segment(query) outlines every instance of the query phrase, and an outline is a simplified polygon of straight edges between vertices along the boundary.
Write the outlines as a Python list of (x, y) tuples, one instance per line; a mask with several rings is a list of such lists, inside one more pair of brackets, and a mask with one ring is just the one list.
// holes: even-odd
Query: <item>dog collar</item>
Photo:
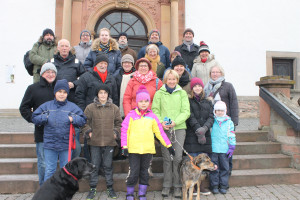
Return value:
[(188, 155), (191, 161), (191, 164), (195, 169), (200, 170), (200, 168), (193, 163), (193, 157), (189, 155)]
[(64, 166), (63, 169), (66, 173), (72, 177), (77, 181), (79, 180), (72, 174), (68, 171), (67, 170)]

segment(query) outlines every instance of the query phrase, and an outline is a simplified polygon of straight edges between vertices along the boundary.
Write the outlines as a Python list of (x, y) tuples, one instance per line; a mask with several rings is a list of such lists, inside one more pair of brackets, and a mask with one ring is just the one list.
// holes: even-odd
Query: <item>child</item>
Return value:
[(44, 134), (43, 139), (44, 143), (45, 169), (45, 174), (44, 181), (51, 177), (55, 172), (57, 167), (57, 161), (59, 157), (60, 167), (61, 168), (67, 164), (68, 160), (69, 135), (70, 129), (70, 122), (75, 126), (81, 127), (86, 123), (86, 118), (83, 112), (77, 105), (73, 103), (68, 101), (67, 98), (69, 91), (69, 86), (67, 80), (63, 79), (64, 80), (58, 80), (55, 85), (54, 90), (55, 99), (47, 102), (43, 104), (35, 110), (32, 116), (32, 120), (35, 125), (44, 125)]
[(121, 145), (123, 149), (123, 156), (129, 156), (129, 162), (130, 168), (128, 176), (126, 181), (127, 183), (127, 191), (126, 200), (134, 200), (134, 188), (139, 178), (139, 190), (138, 194), (140, 200), (146, 200), (146, 195), (147, 187), (149, 179), (148, 169), (152, 158), (152, 154), (156, 154), (155, 147), (155, 143), (154, 134), (159, 141), (166, 147), (168, 148), (170, 154), (175, 155), (175, 152), (167, 136), (163, 130), (162, 126), (157, 117), (148, 107), (150, 102), (150, 96), (145, 86), (141, 85), (138, 90), (136, 94), (136, 102), (138, 107), (133, 110), (131, 110), (124, 120), (122, 124), (121, 133)]
[(218, 101), (214, 106), (214, 111), (215, 119), (213, 124), (211, 137), (212, 141), (212, 154), (211, 159), (218, 167), (218, 169), (210, 173), (210, 185), (213, 193), (216, 194), (220, 193), (225, 194), (227, 193), (229, 177), (229, 158), (232, 156), (235, 149), (236, 141), (234, 130), (234, 125), (230, 117), (226, 115), (226, 109), (227, 111), (226, 104), (222, 101)]
[(112, 164), (114, 151), (114, 147), (117, 146), (116, 139), (119, 138), (121, 125), (122, 121), (119, 108), (114, 104), (113, 104), (111, 99), (109, 99), (110, 88), (106, 84), (102, 84), (96, 88), (96, 92), (94, 102), (87, 106), (84, 112), (87, 117), (87, 121), (86, 125), (81, 130), (88, 139), (88, 144), (90, 145), (91, 161), (96, 167), (97, 170), (92, 173), (90, 179), (90, 191), (86, 199), (89, 200), (93, 200), (96, 194), (96, 189), (98, 182), (98, 173), (100, 166), (103, 166), (106, 181), (108, 197), (116, 199), (117, 196), (113, 189), (113, 169)]

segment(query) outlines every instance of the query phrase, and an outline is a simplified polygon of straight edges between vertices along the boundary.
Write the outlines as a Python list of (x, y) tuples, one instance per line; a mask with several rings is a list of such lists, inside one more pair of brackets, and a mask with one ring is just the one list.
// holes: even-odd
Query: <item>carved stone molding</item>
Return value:
[(128, 9), (129, 7), (129, 0), (116, 0), (115, 4), (116, 2), (116, 8), (124, 9)]
[(131, 0), (133, 1), (138, 5), (145, 9), (150, 13), (154, 20), (157, 28), (159, 28), (160, 16), (160, 7), (159, 0)]
[(159, 3), (162, 5), (169, 5), (170, 4), (170, 0), (159, 0)]

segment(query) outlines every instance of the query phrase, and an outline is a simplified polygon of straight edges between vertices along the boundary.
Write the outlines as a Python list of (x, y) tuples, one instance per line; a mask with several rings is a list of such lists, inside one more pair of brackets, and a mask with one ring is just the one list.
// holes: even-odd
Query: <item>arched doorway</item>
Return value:
[(116, 39), (120, 32), (126, 32), (128, 36), (128, 40), (129, 46), (138, 52), (140, 48), (146, 45), (148, 41), (147, 37), (147, 33), (148, 31), (143, 19), (134, 13), (130, 11), (119, 10), (115, 10), (108, 12), (100, 17), (95, 26), (96, 37), (100, 36), (99, 35), (99, 30), (102, 28), (107, 28), (111, 31), (111, 36)]

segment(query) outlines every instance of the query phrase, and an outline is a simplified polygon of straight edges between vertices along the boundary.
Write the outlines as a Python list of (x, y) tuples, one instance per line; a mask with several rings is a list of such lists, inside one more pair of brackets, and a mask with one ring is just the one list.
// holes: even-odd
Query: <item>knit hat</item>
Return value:
[(101, 90), (105, 90), (108, 94), (109, 97), (110, 93), (110, 88), (105, 84), (99, 84), (101, 85), (97, 85), (96, 88), (95, 93), (96, 91), (95, 96), (98, 96), (99, 91)]
[(150, 38), (152, 34), (154, 32), (158, 33), (159, 38), (160, 37), (160, 33), (158, 29), (154, 29), (150, 31), (149, 36)]
[(224, 116), (221, 117), (224, 117), (226, 115), (227, 109), (225, 102), (221, 101), (217, 101), (214, 106), (214, 114), (215, 116), (215, 111), (218, 110), (224, 110), (225, 111)]
[(209, 54), (210, 52), (208, 45), (203, 41), (200, 42), (200, 47), (198, 52), (199, 54), (203, 51), (207, 51)]
[(128, 36), (127, 33), (123, 32), (119, 33), (118, 37), (118, 41), (120, 37), (123, 36), (125, 36), (128, 40)]
[(135, 65), (135, 69), (138, 70), (139, 64), (141, 62), (146, 62), (148, 65), (150, 71), (152, 68), (152, 66), (149, 60), (145, 58), (140, 58), (140, 59), (136, 61)]
[(136, 103), (138, 103), (140, 101), (144, 100), (148, 100), (150, 103), (150, 95), (145, 86), (143, 85), (141, 85), (138, 89), (138, 91), (136, 93)]
[(107, 54), (103, 53), (104, 52), (99, 52), (96, 57), (95, 63), (94, 66), (95, 66), (99, 63), (103, 61), (107, 63), (108, 64), (109, 64), (109, 60)]
[(82, 34), (86, 32), (87, 33), (88, 33), (91, 38), (91, 32), (90, 31), (85, 29), (86, 30), (82, 30), (80, 34), (80, 39), (82, 35)]
[(173, 70), (175, 66), (179, 65), (183, 65), (185, 68), (186, 64), (182, 57), (178, 56), (176, 56), (176, 57), (173, 61), (171, 67)]
[(41, 77), (45, 71), (46, 72), (48, 70), (53, 70), (57, 75), (57, 70), (55, 65), (53, 63), (49, 62), (46, 63), (41, 67), (40, 74)]
[(197, 77), (195, 77), (191, 79), (190, 86), (192, 90), (195, 85), (200, 85), (203, 89), (204, 87), (203, 81), (199, 78)]
[(190, 28), (186, 28), (184, 32), (183, 33), (183, 38), (187, 32), (193, 33), (192, 34), (194, 38), (194, 33), (192, 29)]
[(58, 80), (55, 85), (54, 90), (54, 94), (55, 96), (56, 92), (62, 89), (65, 90), (69, 95), (69, 85), (67, 80), (65, 79), (61, 79), (63, 80)]
[(52, 35), (54, 38), (54, 33), (51, 29), (47, 28), (43, 31), (43, 37), (48, 34)]
[(121, 60), (121, 64), (124, 62), (131, 62), (134, 66), (134, 60), (133, 56), (129, 54), (124, 54), (126, 55), (122, 56)]

